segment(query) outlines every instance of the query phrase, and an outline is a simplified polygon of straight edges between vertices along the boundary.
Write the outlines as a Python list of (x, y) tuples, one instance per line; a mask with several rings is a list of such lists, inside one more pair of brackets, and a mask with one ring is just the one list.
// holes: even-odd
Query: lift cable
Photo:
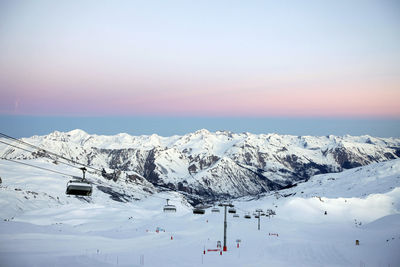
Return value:
[[(158, 185), (156, 186), (165, 189), (163, 190), (169, 191), (176, 192), (180, 193), (184, 195), (191, 195), (188, 193), (180, 190), (172, 189), (170, 188), (162, 185)], [(0, 141), (2, 143), (13, 147), (19, 149), (32, 153), (36, 152), (31, 150), (30, 150), (11, 144), (6, 142)], [(39, 147), (29, 144), (25, 142), (21, 141), (24, 144), (26, 144), (38, 150), (41, 150), (47, 152), (47, 151)], [(80, 169), (80, 168), (74, 165), (67, 163), (68, 162), (58, 161), (61, 163), (75, 168)], [(64, 159), (64, 157), (51, 153), (52, 154), (53, 154), (56, 156), (58, 156)], [(100, 172), (101, 174), (101, 171), (95, 168), (91, 168)], [(10, 137), (11, 139), (15, 140), (20, 141), (20, 140)], [(54, 159), (48, 156), (50, 155), (45, 155), (50, 159)], [(139, 185), (139, 183), (134, 182), (134, 183)], [(0, 135), (4, 135), (5, 134), (1, 134), (0, 132)], [(68, 159), (65, 160), (69, 161)], [(75, 161), (70, 160), (73, 162)], [(83, 165), (86, 166), (88, 165)], [(167, 198), (162, 198), (165, 199)]]
[(55, 153), (51, 151), (45, 149), (26, 142), (21, 140), (7, 135), (3, 133), (0, 133), (0, 136), (17, 142), (24, 145), (28, 146), (35, 149), (43, 151), (56, 157), (59, 158), (66, 160), (75, 164), (83, 166), (99, 172), (101, 173), (103, 171), (96, 168), (86, 164), (70, 159), (63, 156)]
[[(0, 159), (28, 166), (39, 169), (51, 172), (65, 176), (71, 177), (75, 178), (77, 176), (69, 174), (57, 171), (51, 169), (38, 166), (31, 164), (26, 163), (19, 161), (14, 160), (1, 157)], [(168, 198), (165, 198), (153, 195), (154, 194), (147, 195), (144, 193), (139, 192), (135, 191), (135, 193), (140, 194), (146, 197), (152, 197), (165, 200)], [(101, 186), (102, 184), (95, 182), (91, 182), (92, 184)], [(89, 177), (92, 178), (93, 180), (93, 177)]]
[[(0, 141), (0, 143), (2, 143), (18, 149), (26, 151), (26, 152), (35, 153), (35, 151), (29, 150), (12, 144), (2, 141)], [(75, 165), (59, 160), (57, 162), (67, 165), (74, 168), (80, 169), (82, 168), (78, 167)], [(46, 157), (52, 160), (55, 160), (49, 156), (51, 155), (45, 154)]]
[(27, 152), (33, 153), (35, 152), (24, 148), (22, 148), (17, 146), (6, 142), (0, 141), (0, 143), (2, 143), (13, 147), (19, 149), (23, 150)]
[[(76, 161), (50, 151), (45, 149), (26, 142), (16, 138), (10, 136), (3, 133), (0, 133), (0, 137), (1, 137), (12, 140), (19, 143), (30, 147), (40, 151), (43, 151), (58, 158), (60, 158), (73, 163), (76, 164), (92, 169), (98, 172), (102, 173), (102, 170), (96, 168)], [(184, 195), (190, 195), (189, 193), (179, 190), (169, 188), (165, 186), (159, 185), (156, 187), (160, 187), (165, 189), (169, 191), (176, 192), (180, 193)], [(34, 152), (17, 146), (1, 141), (0, 140), (1, 143), (9, 145), (14, 147), (28, 152), (33, 153)], [(80, 168), (65, 162), (60, 161), (60, 163), (62, 163), (72, 167), (80, 169)], [(161, 198), (165, 200), (167, 199), (165, 198)], [(70, 176), (72, 175), (67, 175)]]
[(250, 211), (244, 210), (240, 208), (239, 209), (236, 205), (235, 207), (236, 209), (245, 213), (252, 213)]
[(75, 177), (75, 176), (61, 172), (57, 171), (42, 167), (33, 165), (31, 164), (25, 163), (18, 161), (14, 161), (16, 160), (9, 159), (2, 157), (0, 158), (3, 160), (5, 160), (20, 164), (36, 168), (48, 171), (59, 174), (66, 176)]

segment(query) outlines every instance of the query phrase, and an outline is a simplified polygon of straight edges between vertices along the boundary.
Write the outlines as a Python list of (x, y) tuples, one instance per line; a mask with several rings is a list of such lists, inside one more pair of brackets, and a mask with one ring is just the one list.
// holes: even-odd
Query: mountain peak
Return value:
[(206, 129), (202, 128), (204, 129), (197, 130), (197, 131), (193, 133), (196, 135), (207, 135), (211, 133), (211, 132)]
[(72, 130), (66, 133), (72, 136), (84, 136), (88, 135), (88, 133), (80, 129), (76, 129)]

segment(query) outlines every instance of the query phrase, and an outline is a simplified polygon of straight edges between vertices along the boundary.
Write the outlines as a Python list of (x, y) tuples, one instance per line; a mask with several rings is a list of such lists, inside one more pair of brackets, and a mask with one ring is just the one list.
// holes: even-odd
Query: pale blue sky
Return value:
[(0, 115), (1, 131), (17, 137), (45, 134), (55, 130), (68, 131), (77, 128), (96, 134), (114, 134), (125, 132), (135, 135), (156, 133), (165, 136), (190, 132), (203, 128), (239, 132), (295, 134), (295, 135), (364, 134), (399, 137), (400, 95), (400, 1), (371, 0), (299, 1), (68, 1), (24, 1), (2, 0), (0, 4)]
[(21, 1), (1, 0), (0, 8), (0, 114), (16, 115), (107, 116), (202, 116), (283, 116), (400, 117), (400, 108), (396, 100), (400, 98), (400, 2), (383, 0), (287, 1), (47, 1)]
[(257, 134), (265, 133), (272, 133), (298, 135), (310, 135), (323, 136), (331, 134), (336, 135), (362, 135), (366, 134), (378, 137), (400, 137), (400, 120), (390, 119), (359, 119), (327, 118), (244, 118), (196, 117), (104, 117), (40, 117), (18, 116), (0, 116), (1, 132), (18, 138), (23, 137), (29, 137), (35, 135), (44, 135), (56, 130), (61, 131), (68, 131), (76, 129), (81, 129), (91, 134), (96, 134), (113, 135), (124, 132), (133, 135), (149, 135), (155, 133), (162, 136), (183, 135), (204, 128), (210, 131), (225, 130), (231, 131), (236, 133), (249, 132)]

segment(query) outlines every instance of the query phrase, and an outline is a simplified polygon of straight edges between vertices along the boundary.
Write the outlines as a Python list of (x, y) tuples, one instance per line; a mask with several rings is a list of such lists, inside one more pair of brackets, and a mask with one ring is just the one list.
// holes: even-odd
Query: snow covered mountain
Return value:
[[(157, 187), (166, 187), (188, 193), (193, 196), (199, 196), (208, 200), (255, 195), (272, 190), (279, 190), (317, 174), (341, 172), (343, 170), (398, 158), (400, 157), (400, 139), (392, 138), (377, 138), (369, 136), (325, 136), (321, 137), (268, 134), (257, 135), (249, 133), (238, 134), (225, 131), (220, 131), (213, 133), (203, 129), (183, 136), (162, 137), (154, 134), (149, 136), (131, 136), (127, 134), (120, 134), (113, 136), (90, 135), (80, 129), (67, 132), (54, 132), (48, 135), (23, 138), (23, 141), (100, 169), (104, 168), (107, 174), (103, 177), (117, 182), (126, 181), (145, 183), (149, 182)], [(41, 151), (30, 152), (3, 145), (0, 148), (0, 155), (12, 159), (30, 159), (51, 156)]]
[[(400, 266), (400, 260), (400, 158), (351, 169), (338, 173), (331, 173), (312, 176), (308, 181), (283, 190), (239, 198), (233, 201), (239, 218), (228, 214), (227, 243), (228, 250), (221, 254), (215, 251), (217, 242), (223, 240), (223, 212), (213, 213), (209, 207), (204, 215), (195, 215), (182, 194), (174, 192), (161, 192), (152, 194), (145, 191), (150, 185), (131, 184), (128, 180), (111, 181), (91, 174), (89, 178), (96, 184), (91, 197), (76, 197), (65, 194), (66, 183), (70, 178), (62, 175), (0, 159), (0, 241), (0, 265), (5, 267), (26, 266), (231, 266), (365, 266)], [(22, 162), (64, 173), (70, 172), (70, 167), (41, 158), (36, 158)], [(271, 218), (261, 216), (261, 230), (257, 229), (258, 223), (252, 213), (259, 208), (264, 210), (273, 209), (277, 214)], [(162, 208), (167, 197), (177, 208), (177, 213), (163, 213)], [(99, 186), (110, 189), (124, 200), (114, 198), (107, 190), (98, 190)], [(71, 174), (79, 175), (79, 170), (73, 169)], [(244, 219), (244, 214), (251, 214), (251, 219)]]

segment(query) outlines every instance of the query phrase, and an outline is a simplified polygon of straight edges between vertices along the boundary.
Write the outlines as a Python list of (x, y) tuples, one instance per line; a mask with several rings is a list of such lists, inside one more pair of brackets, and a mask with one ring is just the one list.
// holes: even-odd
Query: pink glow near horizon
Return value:
[(50, 90), (42, 88), (17, 92), (14, 97), (10, 95), (6, 101), (14, 101), (8, 108), (12, 112), (1, 112), (11, 114), (29, 114), (44, 115), (48, 114), (69, 115), (134, 115), (211, 116), (354, 116), (359, 117), (372, 116), (395, 117), (400, 115), (400, 108), (398, 104), (400, 93), (396, 89), (383, 91), (375, 88), (368, 88), (367, 86), (363, 89), (345, 88), (323, 90), (296, 88), (273, 90), (233, 90), (232, 93), (229, 89), (219, 90), (215, 89), (203, 90), (167, 90), (163, 91), (151, 90), (146, 91), (124, 90), (107, 90), (83, 90), (79, 92), (70, 93), (66, 90)]
[[(292, 9), (280, 3), (258, 4), (234, 4), (228, 13), (225, 6), (214, 2), (190, 4), (169, 4), (180, 8), (164, 9), (162, 3), (158, 5), (127, 3), (121, 6), (101, 1), (89, 15), (85, 10), (94, 8), (88, 4), (66, 3), (58, 5), (49, 3), (33, 4), (28, 2), (20, 5), (10, 4), (0, 10), (4, 25), (0, 32), (0, 114), (49, 115), (155, 115), (178, 116), (311, 116), (400, 117), (400, 50), (399, 19), (391, 4), (373, 3), (359, 5), (352, 3), (330, 3), (330, 9), (316, 3), (311, 8), (294, 2)], [(357, 14), (344, 12), (346, 10), (358, 10)], [(289, 9), (290, 17), (285, 15)]]

